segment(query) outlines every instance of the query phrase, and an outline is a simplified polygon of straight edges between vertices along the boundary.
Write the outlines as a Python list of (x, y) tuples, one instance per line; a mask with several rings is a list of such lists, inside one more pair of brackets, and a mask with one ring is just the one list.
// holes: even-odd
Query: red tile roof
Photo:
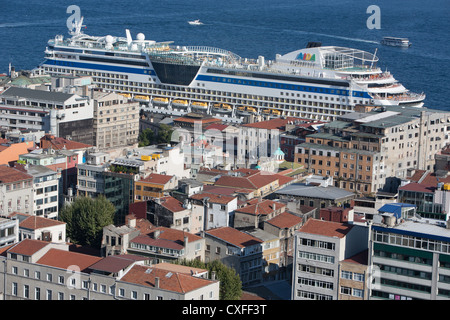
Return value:
[(62, 149), (70, 150), (83, 149), (88, 148), (93, 146), (91, 145), (90, 145), (75, 141), (66, 139), (61, 137), (56, 137), (50, 134), (47, 134), (41, 138), (40, 141), (41, 144), (41, 148), (45, 149), (50, 148), (57, 150), (64, 150)]
[(346, 236), (348, 232), (352, 229), (353, 226), (345, 223), (332, 222), (328, 221), (318, 220), (312, 218), (306, 221), (306, 223), (298, 230), (301, 232), (331, 237), (335, 237), (342, 238)]
[[(185, 246), (185, 237), (187, 237), (188, 242), (193, 242), (202, 239), (201, 237), (191, 233), (175, 229), (163, 227), (158, 227), (150, 230), (150, 232), (146, 234), (142, 234), (138, 236), (131, 240), (131, 242), (149, 245), (157, 247), (178, 250), (182, 250)], [(156, 232), (160, 232), (158, 236), (156, 236)]]
[(274, 211), (286, 206), (285, 204), (270, 200), (266, 199), (259, 201), (259, 199), (251, 199), (253, 200), (249, 201), (247, 205), (241, 208), (234, 210), (237, 212), (249, 214), (254, 215), (268, 215), (274, 212)]
[(421, 184), (423, 183), (416, 183), (412, 182), (399, 188), (399, 190), (408, 191), (419, 192), (430, 193), (434, 193), (435, 189), (436, 191), (436, 186)]
[(0, 183), (11, 183), (26, 180), (27, 180), (34, 178), (30, 175), (22, 171), (15, 168), (10, 167), (6, 165), (0, 165)]
[(356, 254), (352, 256), (347, 259), (343, 260), (345, 262), (360, 264), (364, 265), (368, 265), (368, 250), (363, 250), (363, 251)]
[(263, 241), (246, 233), (240, 231), (236, 229), (229, 227), (221, 227), (212, 229), (205, 231), (205, 233), (217, 238), (225, 241), (238, 247), (243, 248), (263, 242)]
[(160, 199), (160, 203), (162, 206), (170, 211), (175, 212), (186, 210), (181, 202), (175, 198), (171, 196), (168, 196), (159, 198)]
[(49, 242), (39, 240), (25, 239), (13, 246), (8, 252), (28, 256), (30, 256), (50, 244), (49, 243)]
[(9, 216), (19, 215), (26, 216), (26, 218), (20, 222), (19, 226), (22, 228), (33, 230), (51, 227), (59, 225), (65, 225), (66, 223), (64, 222), (42, 217), (29, 215), (20, 213), (16, 213)]
[(105, 272), (116, 273), (130, 266), (137, 261), (143, 261), (148, 259), (148, 258), (136, 255), (126, 254), (124, 255), (115, 255), (106, 257), (97, 262), (90, 266), (90, 269), (97, 270)]
[(302, 218), (290, 213), (285, 211), (271, 219), (265, 221), (268, 223), (272, 225), (281, 229), (288, 228), (301, 224), (303, 219)]
[(168, 291), (180, 293), (187, 293), (201, 288), (210, 285), (213, 281), (177, 272), (169, 271), (160, 266), (156, 265), (151, 267), (138, 265), (134, 265), (121, 279), (121, 281), (126, 282), (133, 283), (149, 287), (155, 288), (156, 278), (159, 278), (159, 288)]
[(72, 266), (76, 266), (82, 272), (89, 272), (90, 266), (98, 262), (102, 259), (101, 257), (93, 256), (85, 254), (52, 248), (35, 263), (50, 266), (63, 269), (68, 269)]
[(236, 198), (237, 197), (218, 194), (203, 192), (204, 193), (199, 193), (192, 196), (191, 195), (191, 199), (202, 200), (209, 197), (208, 202), (220, 204), (227, 204), (236, 199)]
[(159, 184), (164, 185), (170, 181), (174, 176), (172, 175), (166, 175), (153, 173), (151, 174), (143, 179), (142, 179), (138, 182), (148, 182), (154, 184)]
[(264, 172), (254, 169), (238, 169), (233, 171), (239, 176), (231, 175), (223, 175), (213, 184), (216, 186), (234, 187), (236, 188), (256, 190), (275, 182), (278, 181), (279, 187), (296, 179), (293, 178), (274, 173)]

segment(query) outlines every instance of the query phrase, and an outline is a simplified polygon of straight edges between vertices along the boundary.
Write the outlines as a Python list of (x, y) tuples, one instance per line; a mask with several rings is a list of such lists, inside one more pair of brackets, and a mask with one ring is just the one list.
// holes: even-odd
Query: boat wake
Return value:
[(296, 30), (292, 30), (286, 29), (282, 31), (289, 32), (295, 32), (303, 34), (311, 34), (321, 36), (338, 39), (346, 40), (350, 41), (363, 42), (368, 43), (379, 44), (379, 41), (368, 40), (364, 39), (348, 37), (335, 35), (322, 33), (312, 32), (308, 31)]
[(34, 26), (42, 26), (54, 24), (56, 26), (55, 21), (49, 20), (50, 21), (32, 22), (27, 22), (9, 23), (0, 23), (0, 28), (16, 28)]

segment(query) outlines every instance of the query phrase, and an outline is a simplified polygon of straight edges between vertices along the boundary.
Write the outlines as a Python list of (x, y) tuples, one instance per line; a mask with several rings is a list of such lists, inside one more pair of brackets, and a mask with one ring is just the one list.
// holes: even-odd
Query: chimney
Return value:
[(212, 280), (216, 280), (216, 271), (212, 271), (211, 274), (211, 278)]
[(136, 226), (136, 219), (134, 215), (130, 215), (128, 219), (128, 227), (133, 228), (137, 227)]
[(160, 283), (160, 278), (159, 277), (155, 277), (155, 288), (159, 289)]
[(154, 239), (158, 239), (160, 235), (160, 229), (158, 229), (153, 232), (153, 237)]

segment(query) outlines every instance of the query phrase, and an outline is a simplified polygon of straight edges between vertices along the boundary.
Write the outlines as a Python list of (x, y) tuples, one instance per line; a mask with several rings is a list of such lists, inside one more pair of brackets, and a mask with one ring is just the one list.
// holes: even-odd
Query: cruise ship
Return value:
[(357, 49), (334, 46), (323, 46), (319, 43), (311, 42), (305, 48), (284, 54), (277, 54), (274, 60), (266, 60), (262, 55), (255, 59), (243, 58), (228, 50), (204, 46), (177, 46), (172, 41), (160, 42), (146, 39), (144, 34), (138, 33), (134, 39), (127, 28), (123, 37), (111, 36), (90, 36), (81, 31), (82, 19), (66, 39), (62, 34), (49, 41), (45, 53), (45, 59), (39, 66), (40, 71), (51, 75), (74, 74), (91, 76), (95, 85), (105, 90), (121, 93), (141, 102), (144, 111), (174, 115), (181, 115), (191, 112), (203, 112), (230, 122), (240, 123), (247, 117), (252, 115), (263, 119), (286, 116), (326, 121), (331, 121), (340, 115), (354, 111), (355, 105), (404, 105), (422, 107), (425, 94), (410, 92), (388, 72), (377, 67), (378, 57), (374, 54)]

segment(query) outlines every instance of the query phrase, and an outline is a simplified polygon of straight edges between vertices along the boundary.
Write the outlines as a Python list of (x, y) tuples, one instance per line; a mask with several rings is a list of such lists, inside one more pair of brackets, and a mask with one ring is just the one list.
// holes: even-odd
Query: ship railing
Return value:
[(341, 77), (344, 79), (362, 81), (373, 81), (382, 80), (391, 79), (394, 77), (388, 72), (383, 72), (385, 73), (361, 77), (351, 76)]

